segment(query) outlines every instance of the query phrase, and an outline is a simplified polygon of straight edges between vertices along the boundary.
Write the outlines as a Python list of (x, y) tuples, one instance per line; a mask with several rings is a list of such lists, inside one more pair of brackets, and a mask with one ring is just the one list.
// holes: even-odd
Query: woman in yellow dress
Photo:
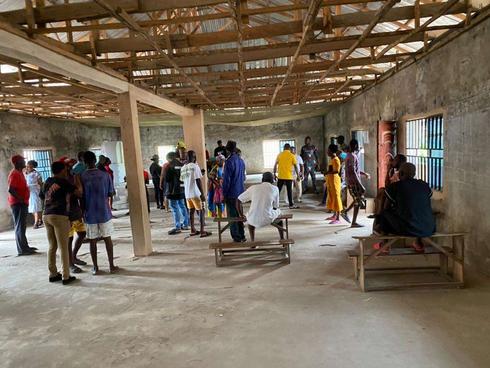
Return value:
[(338, 146), (334, 144), (329, 145), (327, 153), (330, 158), (328, 169), (326, 173), (326, 182), (328, 195), (327, 200), (327, 208), (335, 213), (326, 220), (330, 220), (329, 224), (339, 224), (340, 222), (339, 216), (343, 208), (342, 204), (341, 195), (341, 179), (340, 174), (341, 166), (341, 162), (337, 155), (338, 150)]

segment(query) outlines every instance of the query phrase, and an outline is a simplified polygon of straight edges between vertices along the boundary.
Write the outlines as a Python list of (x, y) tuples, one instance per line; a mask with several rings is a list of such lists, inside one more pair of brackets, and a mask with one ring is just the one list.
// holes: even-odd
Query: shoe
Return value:
[(56, 276), (50, 276), (49, 278), (49, 282), (57, 282), (62, 280), (62, 275), (59, 273), (57, 273)]
[(340, 216), (341, 214), (341, 216), (346, 222), (351, 223), (351, 221), (347, 213), (345, 212), (341, 212)]
[(181, 229), (183, 231), (189, 231), (190, 229), (190, 227), (188, 226), (182, 226)]
[(81, 268), (80, 268), (75, 265), (74, 265), (70, 267), (71, 272), (74, 273), (79, 273), (83, 272)]
[(299, 209), (299, 206), (295, 205), (291, 206), (289, 206), (289, 209)]
[(175, 229), (177, 228), (170, 230), (168, 233), (168, 235), (175, 235), (181, 233), (181, 230), (179, 229)]
[(39, 224), (35, 224), (33, 227), (33, 229), (39, 229), (40, 228)]
[(330, 220), (329, 224), (332, 225), (340, 224), (341, 223), (340, 220), (335, 219), (331, 221)]
[(75, 276), (71, 276), (67, 279), (62, 280), (63, 285), (67, 285), (71, 283), (76, 280), (76, 277)]
[(112, 266), (114, 267), (110, 267), (110, 272), (111, 274), (116, 273), (121, 269), (117, 266)]
[(94, 275), (94, 276), (98, 274), (99, 270), (98, 267), (93, 267), (91, 273), (92, 271), (92, 275)]
[(374, 214), (370, 214), (372, 215), (368, 215), (367, 218), (372, 219), (376, 218), (376, 215)]
[(34, 250), (29, 249), (29, 250), (23, 252), (18, 254), (18, 256), (24, 256), (36, 254), (38, 253)]
[(76, 265), (79, 265), (84, 266), (88, 264), (86, 262), (81, 260), (77, 258), (75, 258), (73, 263)]
[(38, 248), (34, 247), (29, 247), (30, 250), (34, 251), (38, 251)]
[(351, 228), (360, 228), (364, 227), (364, 225), (357, 223), (352, 223), (351, 226)]

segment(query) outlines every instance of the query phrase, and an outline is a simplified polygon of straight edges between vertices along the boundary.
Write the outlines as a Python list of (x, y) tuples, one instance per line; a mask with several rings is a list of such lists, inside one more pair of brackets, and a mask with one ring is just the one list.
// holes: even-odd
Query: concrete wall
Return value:
[(11, 169), (10, 157), (15, 154), (22, 154), (23, 149), (36, 148), (49, 148), (53, 150), (54, 159), (64, 155), (76, 156), (77, 152), (92, 147), (98, 147), (106, 140), (119, 140), (119, 130), (112, 128), (99, 128), (77, 123), (52, 120), (5, 113), (0, 113), (0, 210), (0, 231), (9, 228), (11, 224), (11, 215), (7, 200), (7, 180), (8, 174)]
[[(490, 273), (490, 178), (490, 162), (486, 159), (490, 137), (490, 49), (487, 44), (490, 39), (490, 18), (483, 22), (443, 47), (359, 96), (345, 103), (326, 115), (326, 136), (341, 134), (349, 136), (352, 129), (361, 128), (368, 129), (371, 144), (366, 147), (366, 170), (376, 175), (376, 126), (378, 120), (394, 120), (399, 121), (408, 116), (443, 111), (444, 116), (445, 144), (444, 188), (441, 202), (436, 205), (444, 212), (440, 220), (440, 230), (470, 232), (467, 253), (469, 263), (484, 272)], [(375, 175), (368, 186), (371, 194), (375, 191), (376, 179)]]
[[(205, 127), (206, 145), (212, 155), (217, 142), (220, 138), (225, 145), (227, 140), (235, 140), (242, 151), (242, 156), (247, 164), (247, 173), (259, 173), (263, 171), (263, 151), (262, 144), (263, 140), (276, 139), (295, 139), (297, 146), (301, 147), (304, 143), (304, 138), (311, 135), (313, 143), (320, 149), (323, 149), (322, 132), (322, 117), (316, 117), (283, 123), (252, 127), (251, 126), (207, 125)], [(157, 147), (163, 145), (175, 145), (178, 140), (183, 138), (182, 126), (163, 126), (158, 127), (141, 128), (141, 133), (143, 156), (145, 166), (149, 166), (150, 162), (150, 157), (157, 152)]]

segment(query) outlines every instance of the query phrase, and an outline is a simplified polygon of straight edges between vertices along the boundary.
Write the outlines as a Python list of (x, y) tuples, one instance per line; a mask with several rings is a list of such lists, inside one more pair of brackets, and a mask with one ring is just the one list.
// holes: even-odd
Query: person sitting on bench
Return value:
[[(255, 237), (255, 229), (258, 228), (275, 223), (276, 219), (281, 215), (281, 211), (278, 209), (279, 205), (279, 191), (277, 187), (273, 185), (274, 177), (271, 172), (265, 172), (262, 176), (262, 183), (250, 187), (238, 197), (239, 204), (239, 211), (240, 217), (243, 217), (243, 208), (242, 204), (250, 201), (251, 203), (250, 208), (246, 216), (248, 228), (251, 240), (254, 241)], [(283, 231), (278, 229), (281, 241), (284, 238)], [(282, 221), (278, 221), (277, 224), (282, 227)]]
[[(394, 183), (388, 186), (385, 190), (385, 194), (387, 198), (385, 208), (376, 218), (373, 226), (373, 230), (379, 233), (401, 235), (417, 237), (417, 241), (411, 246), (418, 252), (423, 252), (425, 248), (420, 238), (432, 236), (435, 232), (435, 221), (432, 210), (431, 203), (432, 190), (426, 182), (415, 179), (416, 167), (410, 163), (403, 163), (400, 167), (399, 171), (400, 181)], [(378, 249), (383, 245), (379, 243), (374, 246)]]

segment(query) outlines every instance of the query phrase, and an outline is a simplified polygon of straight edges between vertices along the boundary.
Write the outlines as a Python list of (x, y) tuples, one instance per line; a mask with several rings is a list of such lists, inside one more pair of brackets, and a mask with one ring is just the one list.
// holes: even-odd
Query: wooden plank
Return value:
[[(196, 110), (192, 115), (182, 116), (182, 121), (184, 140), (186, 143), (187, 150), (193, 150), (196, 154), (197, 162), (201, 169), (207, 170), (205, 148), (204, 118), (203, 110)], [(206, 196), (208, 192), (207, 188), (207, 177), (205, 174), (201, 180), (203, 185), (204, 196)]]
[[(400, 239), (415, 239), (418, 237), (414, 236), (413, 236), (391, 235), (371, 235), (367, 236), (354, 236), (351, 238), (358, 240), (379, 240)], [(430, 236), (430, 238), (447, 237), (465, 236), (468, 233), (460, 232), (457, 232), (453, 233), (436, 233)]]
[(251, 242), (253, 241), (239, 243), (235, 242), (213, 243), (209, 244), (209, 249), (220, 249), (241, 248), (246, 248), (266, 246), (275, 246), (280, 245), (282, 246), (287, 245), (291, 245), (295, 243), (293, 239), (286, 239), (282, 240), (258, 241)]
[[(379, 257), (401, 256), (424, 255), (443, 254), (439, 249), (432, 247), (425, 247), (424, 252), (417, 252), (412, 248), (392, 248), (388, 254), (380, 254)], [(361, 254), (357, 248), (352, 250), (348, 250), (347, 253), (349, 257), (357, 257)], [(365, 252), (365, 256), (369, 256), (375, 253), (374, 251), (370, 252)]]

